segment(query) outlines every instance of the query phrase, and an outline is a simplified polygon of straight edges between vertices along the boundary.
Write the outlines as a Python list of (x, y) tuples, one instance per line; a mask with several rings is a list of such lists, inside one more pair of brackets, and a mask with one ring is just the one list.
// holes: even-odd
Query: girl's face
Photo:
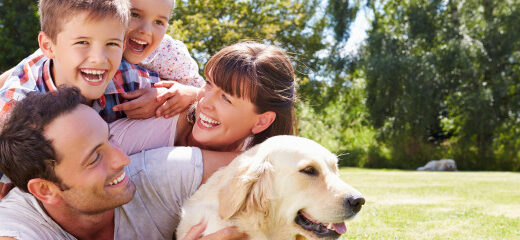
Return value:
[(123, 55), (126, 60), (133, 64), (138, 64), (153, 52), (158, 46), (167, 30), (169, 17), (172, 9), (171, 0), (131, 0), (132, 7), (131, 10), (131, 18), (127, 34), (126, 45), (125, 50)]
[(196, 111), (196, 121), (193, 127), (192, 134), (193, 139), (203, 147), (208, 149), (217, 150), (237, 150), (248, 136), (259, 132), (264, 129), (258, 127), (262, 121), (262, 114), (257, 114), (253, 103), (247, 99), (239, 98), (226, 93), (214, 84), (213, 80), (208, 77), (205, 85), (203, 88), (203, 95), (198, 103)]

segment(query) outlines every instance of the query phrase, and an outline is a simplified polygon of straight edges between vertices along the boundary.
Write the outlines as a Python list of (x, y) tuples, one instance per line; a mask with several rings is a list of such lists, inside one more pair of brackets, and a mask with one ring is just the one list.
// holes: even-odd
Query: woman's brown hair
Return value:
[(269, 111), (276, 113), (276, 117), (273, 123), (264, 131), (254, 135), (253, 139), (248, 147), (262, 142), (271, 136), (282, 135), (294, 135), (296, 123), (296, 118), (294, 110), (294, 105), (296, 98), (296, 83), (293, 66), (289, 58), (285, 52), (279, 48), (274, 46), (249, 41), (235, 44), (224, 48), (217, 53), (210, 59), (206, 65), (204, 73), (206, 77), (212, 79), (217, 86), (227, 93), (237, 97), (250, 100), (255, 106), (256, 113), (260, 114)]

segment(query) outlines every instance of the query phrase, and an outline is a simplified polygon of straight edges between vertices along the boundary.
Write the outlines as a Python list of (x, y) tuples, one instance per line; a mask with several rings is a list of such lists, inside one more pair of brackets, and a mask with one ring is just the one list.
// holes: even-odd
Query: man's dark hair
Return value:
[(27, 186), (28, 181), (35, 178), (41, 178), (54, 182), (61, 188), (63, 188), (61, 181), (56, 175), (53, 167), (59, 163), (59, 159), (50, 141), (44, 137), (43, 132), (45, 127), (55, 119), (61, 115), (72, 111), (80, 104), (84, 104), (86, 101), (77, 88), (59, 87), (58, 91), (44, 94), (34, 92), (28, 94), (26, 98), (17, 103), (8, 117), (3, 124), (0, 134), (0, 170), (11, 179), (15, 186), (29, 193)]

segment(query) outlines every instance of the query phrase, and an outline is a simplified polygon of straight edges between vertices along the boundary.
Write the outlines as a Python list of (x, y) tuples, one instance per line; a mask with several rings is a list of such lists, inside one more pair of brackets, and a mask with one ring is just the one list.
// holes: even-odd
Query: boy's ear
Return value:
[(60, 196), (58, 193), (59, 189), (57, 185), (47, 180), (46, 180), (39, 178), (35, 178), (30, 180), (27, 184), (27, 187), (30, 193), (36, 197), (39, 200), (44, 203), (49, 204), (55, 204), (60, 200)]
[(256, 123), (251, 130), (253, 134), (256, 134), (261, 132), (268, 128), (274, 121), (276, 118), (276, 113), (272, 111), (268, 111), (259, 115)]
[(54, 50), (54, 44), (52, 40), (46, 33), (42, 32), (40, 32), (38, 36), (38, 39), (39, 47), (47, 58), (52, 59), (55, 57)]

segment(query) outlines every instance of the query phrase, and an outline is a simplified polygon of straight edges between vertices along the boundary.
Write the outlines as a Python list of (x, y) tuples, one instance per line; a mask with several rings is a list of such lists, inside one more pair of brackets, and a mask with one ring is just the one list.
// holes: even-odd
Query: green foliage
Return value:
[(330, 1), (338, 6), (347, 11), (349, 15), (336, 15), (343, 18), (328, 17), (326, 4), (318, 0), (248, 0), (244, 1), (224, 0), (179, 0), (177, 4), (169, 33), (175, 38), (184, 41), (200, 63), (205, 63), (212, 55), (223, 47), (245, 39), (259, 41), (277, 45), (287, 51), (293, 58), (300, 81), (299, 93), (304, 99), (327, 104), (327, 98), (321, 94), (330, 86), (316, 78), (334, 79), (343, 69), (333, 69), (325, 67), (339, 59), (325, 55), (321, 56), (319, 52), (332, 52), (335, 47), (336, 40), (329, 41), (324, 38), (331, 28), (337, 29), (338, 36), (347, 36), (340, 31), (346, 32), (357, 11), (357, 5), (350, 6), (347, 1)]
[(0, 0), (0, 51), (3, 55), (0, 59), (0, 73), (11, 68), (38, 48), (37, 36), (39, 31), (39, 19), (37, 13), (37, 2), (34, 0)]
[(319, 111), (314, 110), (313, 103), (308, 101), (299, 103), (298, 108), (298, 114), (299, 122), (298, 127), (300, 135), (317, 141), (330, 150), (338, 154), (340, 166), (365, 166), (369, 151), (371, 147), (376, 144), (374, 134), (375, 132), (367, 120), (364, 98), (364, 79), (354, 79), (350, 87), (342, 89), (344, 92), (339, 93), (337, 98), (330, 102)]
[(375, 3), (371, 2), (375, 17), (363, 54), (363, 70), (367, 80), (367, 105), (371, 121), (379, 131), (379, 139), (392, 147), (392, 157), (387, 163), (396, 161), (398, 167), (412, 168), (435, 158), (454, 157), (462, 169), (509, 169), (520, 161), (517, 152), (518, 137), (514, 136), (519, 127), (520, 109), (518, 93), (520, 89), (519, 67), (520, 33), (515, 28), (520, 25), (520, 3), (516, 1), (447, 1), (437, 0), (395, 1), (381, 1), (384, 12), (379, 11)]

